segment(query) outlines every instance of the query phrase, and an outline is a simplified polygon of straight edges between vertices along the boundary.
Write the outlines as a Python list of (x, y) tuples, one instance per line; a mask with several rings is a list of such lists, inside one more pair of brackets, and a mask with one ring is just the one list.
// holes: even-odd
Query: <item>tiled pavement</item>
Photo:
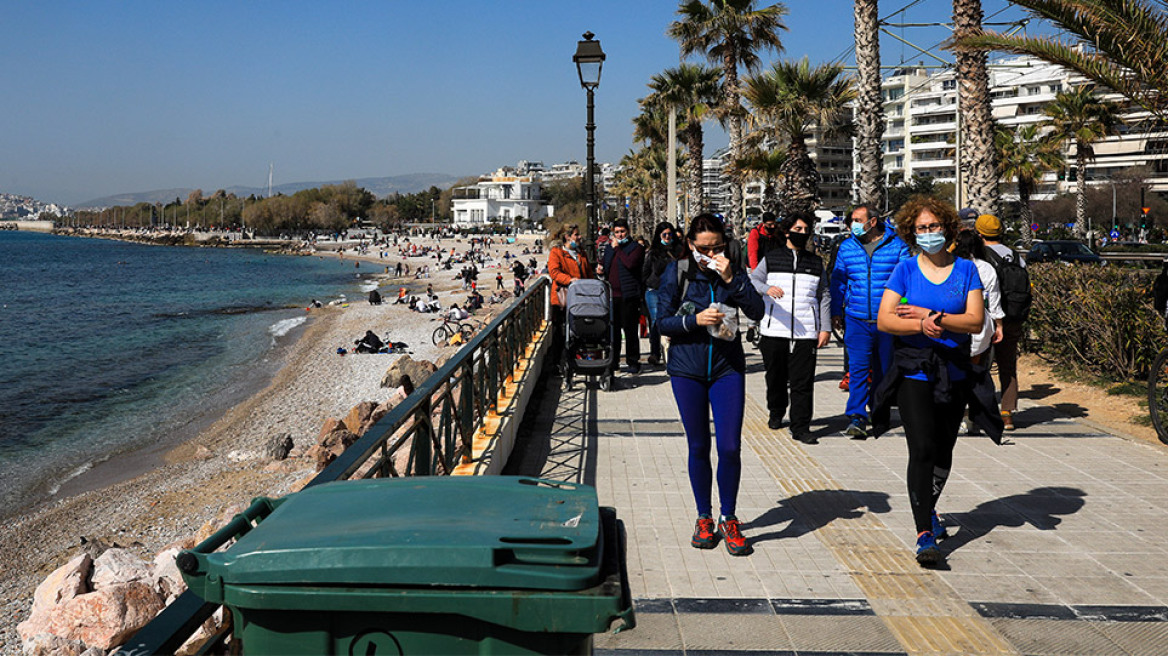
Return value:
[(845, 394), (837, 389), (843, 352), (834, 346), (819, 352), (813, 430), (821, 442), (808, 447), (766, 427), (765, 390), (758, 353), (748, 347), (747, 405), (738, 514), (756, 550), (750, 557), (731, 557), (722, 549), (701, 552), (688, 546), (695, 516), (687, 475), (685, 439), (664, 370), (650, 367), (609, 394), (584, 385), (562, 392), (551, 376), (537, 398), (508, 471), (596, 485), (602, 505), (614, 505), (627, 530), (629, 577), (638, 613), (636, 630), (596, 636), (597, 652), (614, 654), (865, 653), (1167, 654), (1168, 638), (1168, 449), (1108, 434), (1025, 399), (1007, 444), (998, 447), (986, 437), (961, 437), (939, 511), (953, 536), (941, 544), (948, 557), (944, 570), (922, 570), (911, 556), (915, 539), (905, 487), (906, 448), (894, 413), (894, 429), (879, 440), (853, 441), (842, 435)]

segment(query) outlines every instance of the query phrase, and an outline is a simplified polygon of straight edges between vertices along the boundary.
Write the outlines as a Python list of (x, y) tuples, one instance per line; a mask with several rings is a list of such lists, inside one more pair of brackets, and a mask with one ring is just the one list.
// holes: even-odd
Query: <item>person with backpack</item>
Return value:
[(779, 228), (779, 219), (773, 212), (763, 212), (759, 225), (750, 231), (747, 244), (749, 267), (752, 272), (772, 248), (783, 248), (786, 244), (786, 237)]
[(1019, 383), (1017, 373), (1018, 344), (1023, 333), (1023, 324), (1028, 315), (1032, 301), (1032, 291), (1024, 260), (1014, 251), (1002, 243), (1004, 229), (1000, 220), (992, 214), (984, 214), (978, 217), (975, 226), (985, 243), (987, 259), (997, 274), (1003, 314), (1001, 340), (995, 343), (993, 357), (998, 366), (1001, 395), (1000, 410), (1005, 430), (1010, 431), (1016, 430), (1012, 415), (1017, 409)]
[[(688, 444), (688, 471), (698, 516), (690, 546), (700, 549), (713, 549), (721, 539), (732, 556), (745, 556), (752, 551), (735, 514), (741, 475), (741, 436), (745, 405), (745, 356), (739, 333), (731, 328), (731, 317), (739, 312), (757, 321), (764, 316), (764, 305), (743, 267), (733, 264), (726, 251), (728, 241), (725, 226), (713, 214), (703, 213), (691, 219), (686, 237), (688, 250), (684, 258), (668, 264), (660, 278), (657, 315), (661, 334), (670, 338), (667, 371)], [(712, 512), (712, 486), (717, 481), (721, 515), (716, 524)], [(718, 455), (716, 475), (711, 460), (712, 441)], [(713, 441), (709, 426), (712, 413), (714, 426)]]
[(682, 241), (676, 234), (675, 228), (668, 222), (661, 222), (655, 227), (652, 241), (646, 251), (643, 266), (642, 276), (645, 283), (645, 301), (650, 351), (647, 363), (652, 366), (660, 365), (664, 360), (662, 351), (661, 338), (657, 325), (657, 290), (660, 286), (660, 278), (666, 267), (681, 255)]

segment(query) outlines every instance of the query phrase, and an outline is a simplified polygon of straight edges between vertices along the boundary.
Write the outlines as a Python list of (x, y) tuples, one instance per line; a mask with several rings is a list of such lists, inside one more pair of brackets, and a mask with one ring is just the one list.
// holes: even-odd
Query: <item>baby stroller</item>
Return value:
[(579, 279), (568, 285), (566, 293), (566, 309), (564, 382), (566, 389), (572, 389), (574, 376), (578, 375), (590, 378), (598, 378), (600, 388), (605, 391), (611, 390), (613, 379), (613, 351), (612, 318), (609, 286), (607, 282), (593, 279)]

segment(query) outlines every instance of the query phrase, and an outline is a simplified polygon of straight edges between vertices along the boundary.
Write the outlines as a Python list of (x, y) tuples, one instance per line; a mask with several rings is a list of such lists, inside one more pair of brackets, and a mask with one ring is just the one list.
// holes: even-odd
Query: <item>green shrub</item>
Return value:
[(1168, 342), (1163, 323), (1152, 307), (1151, 287), (1156, 271), (1115, 267), (1080, 266), (1057, 263), (1036, 263), (1029, 268), (1034, 300), (1027, 324), (1032, 338), (1027, 348), (1073, 371), (1095, 374), (1116, 381), (1145, 379), (1156, 355)]

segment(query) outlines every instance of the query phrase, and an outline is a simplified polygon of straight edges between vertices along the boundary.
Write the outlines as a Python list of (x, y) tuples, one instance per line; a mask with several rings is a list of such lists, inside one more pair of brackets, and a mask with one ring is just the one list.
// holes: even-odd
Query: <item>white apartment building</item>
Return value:
[(516, 175), (510, 167), (504, 167), (492, 174), (480, 177), (475, 185), (454, 188), (452, 202), (453, 224), (455, 228), (473, 228), (482, 227), (492, 223), (507, 226), (524, 221), (540, 223), (555, 212), (542, 198), (542, 187), (538, 178), (530, 175)]
[[(958, 100), (956, 74), (951, 70), (929, 74), (924, 68), (905, 67), (885, 78), (882, 84), (886, 125), (883, 136), (884, 172), (889, 185), (915, 177), (928, 177), (940, 182), (955, 182), (958, 159)], [(1059, 66), (1025, 56), (1000, 59), (990, 63), (990, 87), (993, 117), (1003, 126), (1014, 126), (1045, 121), (1043, 109), (1059, 92), (1084, 83), (1084, 79)], [(1096, 158), (1087, 164), (1086, 179), (1103, 184), (1115, 173), (1132, 166), (1147, 166), (1153, 177), (1149, 182), (1151, 190), (1168, 192), (1168, 130), (1151, 131), (1139, 121), (1147, 116), (1134, 110), (1127, 113), (1119, 134), (1094, 145)], [(1047, 173), (1034, 194), (1035, 199), (1049, 198), (1058, 193), (1073, 191), (1075, 182), (1074, 146), (1068, 145), (1065, 152), (1069, 174), (1061, 182), (1057, 172)], [(1003, 181), (1003, 198), (1016, 198), (1016, 189), (1011, 181)], [(1118, 96), (1110, 95), (1109, 99), (1125, 104)]]

